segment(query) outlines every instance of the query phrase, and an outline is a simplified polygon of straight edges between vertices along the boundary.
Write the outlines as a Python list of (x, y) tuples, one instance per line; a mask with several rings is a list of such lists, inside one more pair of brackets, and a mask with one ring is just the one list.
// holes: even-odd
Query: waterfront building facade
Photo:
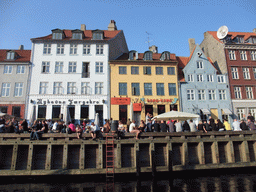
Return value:
[(223, 72), (228, 74), (229, 79), (231, 96), (235, 118), (241, 119), (247, 117), (248, 113), (251, 113), (256, 118), (256, 99), (255, 101), (256, 91), (255, 85), (256, 83), (256, 29), (254, 29), (253, 32), (228, 32), (227, 36), (222, 39), (218, 39), (216, 31), (209, 31), (205, 32), (203, 41), (200, 46), (213, 60), (219, 67)]
[(199, 46), (200, 45), (196, 45), (193, 50), (190, 57), (176, 57), (179, 62), (179, 66), (180, 74), (179, 72), (180, 90), (180, 99), (182, 111), (192, 113), (199, 114), (202, 120), (207, 120), (210, 115), (212, 118), (221, 120), (226, 119), (232, 120), (232, 107), (230, 99), (230, 91), (229, 91), (227, 75), (219, 74), (217, 69), (214, 66), (210, 58), (207, 58)]
[(23, 46), (22, 44), (18, 50), (0, 50), (0, 83), (1, 89), (0, 111), (4, 113), (18, 117), (23, 118), (25, 117), (25, 107), (26, 101), (28, 80), (30, 72), (31, 66), (30, 60), (31, 52), (30, 50), (23, 50)]
[(110, 61), (111, 75), (111, 117), (115, 120), (122, 120), (125, 124), (128, 119), (135, 120), (138, 124), (141, 120), (145, 120), (146, 113), (149, 113), (153, 116), (172, 110), (179, 110), (179, 99), (177, 69), (177, 63), (176, 56), (167, 51), (158, 54), (156, 46), (152, 51), (147, 51), (144, 53), (139, 53), (133, 50), (127, 54), (123, 54), (122, 56), (115, 60)]
[(54, 29), (50, 35), (43, 37), (35, 38), (31, 39), (32, 43), (32, 53), (31, 62), (33, 63), (29, 97), (28, 114), (27, 118), (31, 120), (36, 119), (62, 119), (65, 121), (75, 120), (78, 124), (81, 119), (94, 119), (97, 112), (99, 114), (101, 125), (103, 120), (109, 118), (110, 110), (110, 102), (109, 60), (112, 60), (129, 51), (126, 42), (123, 31), (116, 28), (115, 21), (111, 20), (107, 30), (86, 30), (85, 25), (81, 25), (81, 30), (66, 30)]

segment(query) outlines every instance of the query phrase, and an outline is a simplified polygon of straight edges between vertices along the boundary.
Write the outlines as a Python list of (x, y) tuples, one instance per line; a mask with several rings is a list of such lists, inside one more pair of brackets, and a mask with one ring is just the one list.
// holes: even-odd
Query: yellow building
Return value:
[(177, 70), (178, 63), (175, 54), (171, 54), (167, 51), (162, 53), (154, 53), (151, 51), (147, 51), (144, 53), (138, 53), (135, 51), (131, 51), (127, 54), (125, 54), (115, 60), (110, 61), (111, 75), (110, 73), (111, 91), (111, 118), (114, 120), (122, 120), (124, 124), (128, 119), (135, 120), (137, 124), (142, 120), (145, 120), (146, 113), (148, 112), (154, 116), (172, 110), (179, 110), (178, 75), (178, 68)]

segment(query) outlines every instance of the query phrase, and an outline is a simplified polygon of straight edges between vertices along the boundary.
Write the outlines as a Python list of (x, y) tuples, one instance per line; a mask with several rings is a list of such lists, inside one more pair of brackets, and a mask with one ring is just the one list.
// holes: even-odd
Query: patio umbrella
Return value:
[(95, 118), (94, 124), (100, 126), (99, 115), (100, 114), (96, 113)]
[(7, 115), (5, 114), (7, 113), (4, 113), (0, 112), (0, 117)]
[(152, 119), (158, 120), (162, 120), (177, 119), (181, 121), (186, 121), (184, 120), (199, 118), (200, 116), (196, 114), (189, 113), (183, 112), (173, 111), (169, 111), (171, 112), (167, 112), (154, 117)]

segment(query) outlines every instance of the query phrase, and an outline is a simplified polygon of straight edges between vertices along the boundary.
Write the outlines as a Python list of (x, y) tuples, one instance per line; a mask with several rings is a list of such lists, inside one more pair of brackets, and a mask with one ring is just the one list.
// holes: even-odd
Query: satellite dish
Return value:
[(218, 29), (217, 34), (217, 36), (219, 39), (223, 39), (227, 36), (228, 32), (228, 27), (226, 26), (222, 26)]

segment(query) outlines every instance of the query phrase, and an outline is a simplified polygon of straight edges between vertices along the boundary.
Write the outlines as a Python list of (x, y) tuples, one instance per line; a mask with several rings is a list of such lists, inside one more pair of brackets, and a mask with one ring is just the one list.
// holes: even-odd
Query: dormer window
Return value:
[(244, 37), (240, 36), (238, 36), (237, 38), (236, 36), (237, 42), (238, 43), (244, 43)]
[(133, 50), (134, 51), (130, 51), (129, 54), (129, 60), (137, 60), (138, 58), (138, 52)]
[(255, 44), (256, 44), (256, 37), (252, 37), (252, 43)]
[(73, 30), (72, 33), (72, 39), (76, 39), (81, 40), (83, 38), (83, 34), (81, 30)]
[(148, 51), (144, 53), (144, 57), (143, 60), (153, 60), (153, 53), (150, 51)]
[(57, 29), (53, 29), (52, 32), (52, 39), (63, 39), (64, 37), (64, 35), (63, 30)]
[(164, 61), (165, 60), (170, 60), (170, 52), (166, 51), (164, 52), (163, 52), (160, 58), (160, 60)]
[(103, 31), (97, 30), (96, 30), (92, 32), (93, 34), (92, 35), (92, 39), (95, 40), (103, 40)]
[(10, 51), (8, 52), (7, 53), (7, 60), (14, 60), (15, 58), (15, 52), (11, 51)]

